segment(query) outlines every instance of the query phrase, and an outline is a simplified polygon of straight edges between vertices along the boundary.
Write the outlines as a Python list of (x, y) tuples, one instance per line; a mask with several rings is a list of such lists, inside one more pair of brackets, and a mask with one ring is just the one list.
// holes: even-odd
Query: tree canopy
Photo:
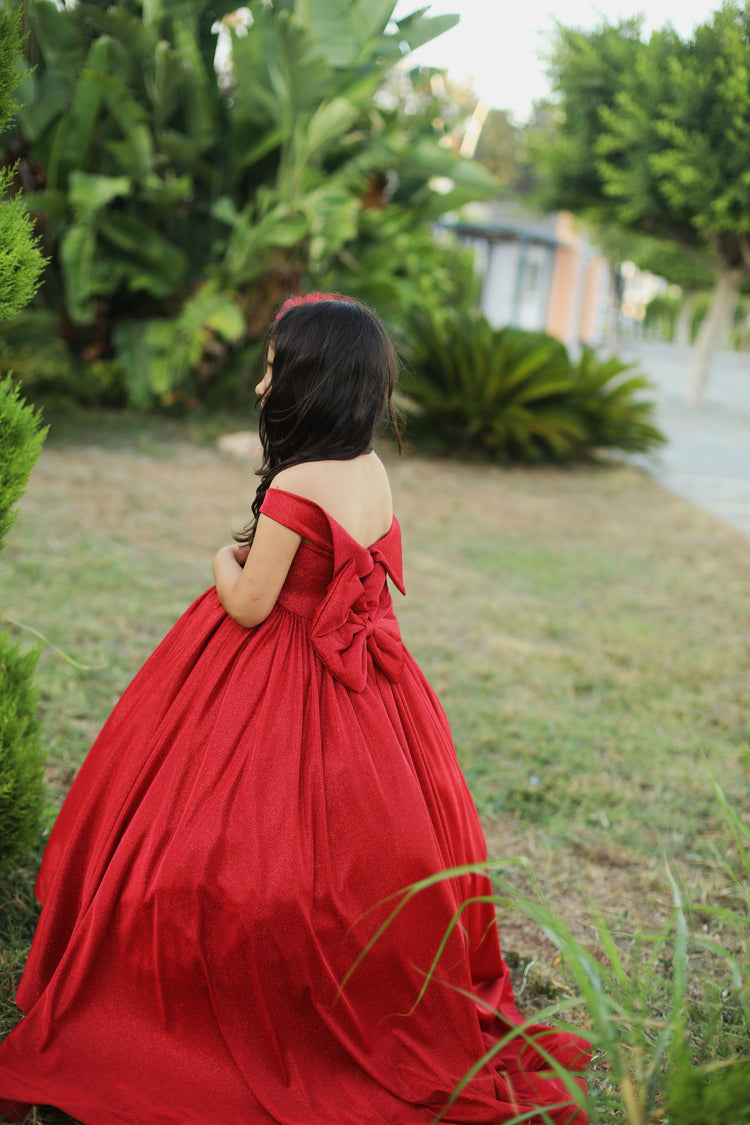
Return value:
[(692, 382), (694, 398), (705, 382), (712, 353), (721, 340), (743, 281), (750, 273), (750, 6), (726, 3), (684, 40), (669, 25), (643, 40), (640, 17), (586, 31), (559, 25), (551, 56), (551, 72), (559, 101), (555, 139), (536, 146), (535, 156), (545, 204), (588, 217), (601, 226), (608, 224), (671, 242), (712, 273), (716, 284), (714, 301), (697, 346)]

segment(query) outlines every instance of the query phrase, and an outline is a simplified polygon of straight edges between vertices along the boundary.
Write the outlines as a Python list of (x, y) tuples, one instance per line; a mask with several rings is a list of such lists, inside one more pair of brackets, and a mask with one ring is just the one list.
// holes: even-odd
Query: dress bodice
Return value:
[(395, 516), (387, 533), (369, 547), (362, 546), (316, 502), (284, 490), (272, 488), (266, 493), (261, 510), (264, 515), (300, 534), (303, 538), (276, 604), (309, 620), (311, 641), (318, 655), (330, 672), (351, 690), (362, 691), (367, 681), (368, 655), (393, 683), (399, 680), (403, 666), (404, 652), (387, 582), (389, 577), (400, 592), (404, 594), (400, 529)]

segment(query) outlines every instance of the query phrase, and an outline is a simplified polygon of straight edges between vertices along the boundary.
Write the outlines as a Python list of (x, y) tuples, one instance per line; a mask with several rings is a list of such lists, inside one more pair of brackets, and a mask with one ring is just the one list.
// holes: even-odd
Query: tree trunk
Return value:
[(730, 324), (738, 298), (742, 271), (735, 269), (717, 271), (715, 288), (709, 312), (701, 328), (693, 353), (686, 399), (689, 404), (694, 405), (701, 401), (710, 373), (713, 360), (723, 341)]
[(623, 282), (620, 267), (610, 264), (609, 269), (609, 296), (606, 327), (605, 332), (607, 346), (615, 352), (619, 351), (622, 345), (621, 322), (621, 310), (623, 290)]
[(690, 348), (692, 318), (699, 295), (698, 291), (688, 292), (677, 316), (674, 331), (674, 342), (676, 355), (682, 358), (686, 357)]

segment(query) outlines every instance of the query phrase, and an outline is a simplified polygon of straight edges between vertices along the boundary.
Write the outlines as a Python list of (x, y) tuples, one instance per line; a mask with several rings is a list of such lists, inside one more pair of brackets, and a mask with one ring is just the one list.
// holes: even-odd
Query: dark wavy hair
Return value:
[(265, 457), (257, 474), (261, 478), (252, 507), (253, 519), (235, 539), (242, 544), (251, 545), (263, 500), (273, 478), (284, 469), (303, 462), (322, 460), (350, 460), (370, 450), (376, 429), (384, 415), (388, 416), (401, 452), (400, 434), (392, 399), (398, 373), (398, 360), (390, 338), (376, 315), (362, 303), (340, 294), (315, 294), (287, 299), (281, 307), (267, 335), (265, 353), (274, 346), (271, 386), (259, 404), (259, 435)]

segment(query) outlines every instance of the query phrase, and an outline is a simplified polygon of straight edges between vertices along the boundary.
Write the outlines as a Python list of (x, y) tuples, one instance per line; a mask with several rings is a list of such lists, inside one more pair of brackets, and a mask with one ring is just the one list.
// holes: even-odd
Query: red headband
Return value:
[(334, 301), (350, 303), (346, 297), (340, 294), (315, 291), (302, 296), (293, 296), (284, 301), (275, 318), (275, 323), (290, 309), (301, 305), (318, 303), (326, 301)]

